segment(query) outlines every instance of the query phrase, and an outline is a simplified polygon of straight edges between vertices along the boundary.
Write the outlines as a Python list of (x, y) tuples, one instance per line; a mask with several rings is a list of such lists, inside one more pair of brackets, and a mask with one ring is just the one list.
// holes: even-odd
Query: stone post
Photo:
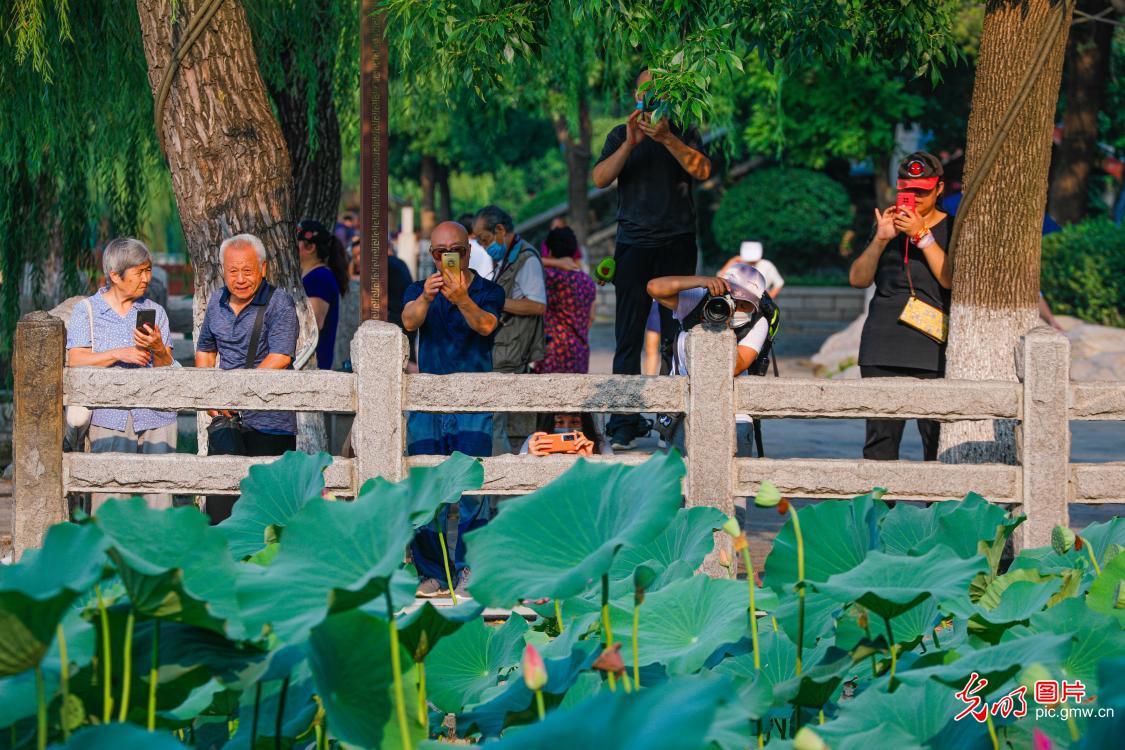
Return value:
[(404, 401), (405, 393), (405, 365), (408, 358), (407, 339), (396, 325), (382, 321), (368, 320), (362, 324), (353, 339), (351, 353), (352, 366), (357, 378), (356, 414), (351, 434), (356, 468), (355, 485), (357, 493), (366, 479), (381, 476), (392, 482), (406, 477), (404, 449), (405, 443)]
[[(686, 354), (689, 380), (685, 426), (685, 447), (687, 466), (685, 493), (687, 507), (705, 505), (715, 507), (728, 516), (734, 517), (733, 479), (733, 458), (736, 451), (733, 371), (735, 360), (735, 345), (733, 332), (728, 329), (717, 331), (698, 326), (688, 335)], [(732, 540), (725, 532), (715, 532), (715, 548), (704, 561), (701, 571), (714, 577), (724, 576), (725, 571), (718, 562), (719, 551), (724, 548), (734, 560)]]
[(1023, 336), (1016, 352), (1017, 373), (1024, 386), (1018, 445), (1019, 457), (1022, 468), (1022, 509), (1028, 518), (1018, 531), (1014, 542), (1017, 549), (1050, 545), (1052, 527), (1056, 525), (1068, 525), (1070, 434), (1068, 420), (1069, 356), (1070, 345), (1067, 338), (1047, 327), (1040, 325)]
[(13, 354), (14, 393), (13, 446), (14, 471), (13, 494), (13, 548), (16, 561), (28, 549), (40, 546), (49, 526), (68, 519), (63, 479), (63, 374), (66, 332), (62, 321), (46, 312), (38, 311), (24, 316), (17, 324)]

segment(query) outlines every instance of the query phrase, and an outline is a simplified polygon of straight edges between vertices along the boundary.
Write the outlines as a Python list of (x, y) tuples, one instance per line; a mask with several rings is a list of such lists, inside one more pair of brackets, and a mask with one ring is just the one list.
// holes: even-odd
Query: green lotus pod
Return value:
[(831, 750), (825, 742), (815, 731), (806, 726), (801, 728), (797, 733), (794, 738), (793, 746), (794, 750)]
[(728, 517), (724, 524), (722, 526), (722, 530), (733, 538), (738, 537), (742, 532), (740, 527), (736, 518), (732, 517)]
[(1051, 540), (1051, 545), (1055, 552), (1061, 555), (1065, 554), (1074, 547), (1076, 539), (1076, 535), (1070, 528), (1060, 525), (1056, 525), (1052, 531)]
[(1113, 543), (1107, 547), (1103, 557), (1102, 564), (1103, 566), (1107, 565), (1125, 549), (1121, 544)]
[(775, 507), (781, 500), (781, 494), (777, 487), (767, 480), (763, 480), (754, 501), (757, 506), (762, 507)]

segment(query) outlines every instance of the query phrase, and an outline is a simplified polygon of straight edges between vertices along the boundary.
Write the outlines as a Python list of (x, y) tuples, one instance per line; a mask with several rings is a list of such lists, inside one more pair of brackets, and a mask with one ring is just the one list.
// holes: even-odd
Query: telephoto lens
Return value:
[(704, 304), (702, 313), (703, 323), (714, 326), (723, 326), (734, 315), (736, 308), (735, 301), (731, 295), (710, 295)]

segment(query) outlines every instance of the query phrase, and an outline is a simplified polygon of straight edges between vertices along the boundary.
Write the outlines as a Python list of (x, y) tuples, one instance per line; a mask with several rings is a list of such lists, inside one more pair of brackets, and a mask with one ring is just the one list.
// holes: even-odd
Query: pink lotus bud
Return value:
[(1033, 750), (1052, 750), (1053, 744), (1049, 737), (1039, 729), (1037, 728), (1033, 730)]
[(729, 554), (726, 549), (720, 549), (719, 554), (719, 564), (725, 568), (731, 568), (731, 558)]
[(598, 657), (593, 664), (593, 668), (602, 671), (610, 672), (616, 674), (620, 674), (624, 673), (625, 669), (624, 661), (620, 654), (621, 643), (614, 643), (603, 651)]
[(529, 690), (535, 691), (540, 690), (547, 684), (548, 677), (544, 662), (541, 656), (533, 645), (528, 643), (525, 648), (521, 664), (524, 681)]

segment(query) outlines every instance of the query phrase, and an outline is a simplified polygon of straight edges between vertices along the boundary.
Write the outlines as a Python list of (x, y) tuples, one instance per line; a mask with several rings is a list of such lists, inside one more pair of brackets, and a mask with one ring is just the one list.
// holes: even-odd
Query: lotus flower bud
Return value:
[(737, 537), (742, 532), (736, 518), (730, 516), (723, 525), (722, 530), (732, 537)]
[(603, 671), (610, 672), (614, 674), (622, 674), (625, 670), (625, 665), (620, 653), (621, 643), (615, 643), (605, 649), (598, 657), (593, 664), (593, 668)]
[(719, 562), (722, 567), (730, 569), (732, 561), (730, 555), (725, 548), (719, 550)]
[(1055, 552), (1061, 555), (1065, 554), (1074, 546), (1076, 538), (1076, 534), (1066, 526), (1058, 525), (1052, 531), (1051, 540), (1051, 544)]
[(777, 487), (767, 480), (763, 480), (754, 501), (757, 506), (762, 507), (775, 507), (781, 500), (780, 492)]
[(825, 742), (815, 731), (806, 726), (801, 728), (797, 733), (794, 738), (793, 746), (794, 750), (831, 750)]
[(548, 677), (544, 662), (541, 656), (533, 645), (528, 643), (525, 648), (521, 663), (524, 682), (529, 690), (535, 691), (540, 690), (546, 685)]
[(1053, 744), (1049, 737), (1039, 729), (1035, 728), (1033, 731), (1033, 750), (1052, 750)]

